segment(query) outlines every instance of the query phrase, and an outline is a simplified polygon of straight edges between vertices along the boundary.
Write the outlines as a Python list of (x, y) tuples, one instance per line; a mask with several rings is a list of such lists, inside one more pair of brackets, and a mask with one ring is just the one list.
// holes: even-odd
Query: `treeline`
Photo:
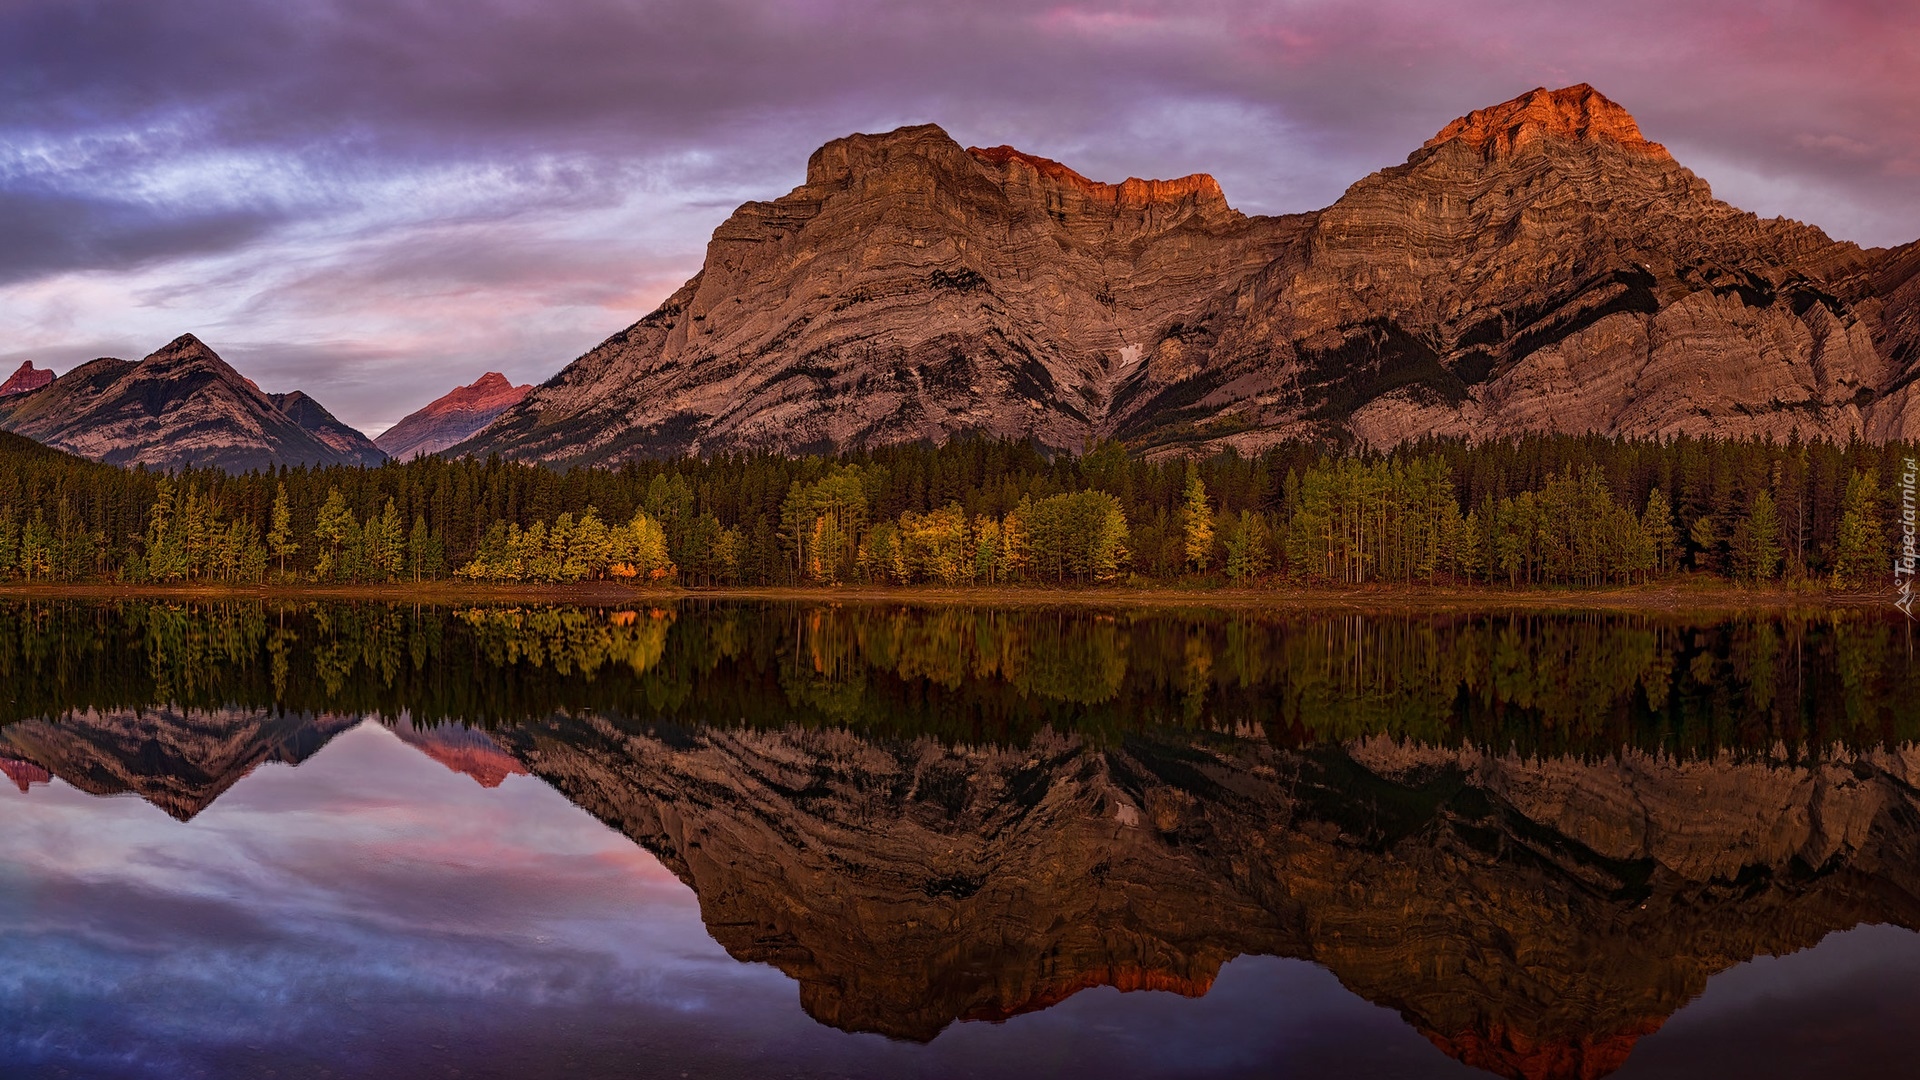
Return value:
[(91, 464), (10, 437), (0, 440), (0, 580), (174, 582), (385, 582), (451, 579), (543, 583), (614, 579), (706, 585), (1087, 583), (1190, 580), (1238, 583), (1600, 585), (1690, 571), (1746, 581), (1811, 581), (1852, 588), (1888, 583), (1901, 510), (1899, 480), (1912, 445), (1540, 436), (1493, 442), (1428, 441), (1384, 455), (1289, 443), (1256, 455), (1146, 461), (1109, 442), (1082, 456), (1050, 455), (1027, 443), (975, 440), (792, 458), (757, 453), (562, 470), (498, 461), (428, 459), (371, 468), (293, 468), (237, 475), (194, 469), (170, 475)]

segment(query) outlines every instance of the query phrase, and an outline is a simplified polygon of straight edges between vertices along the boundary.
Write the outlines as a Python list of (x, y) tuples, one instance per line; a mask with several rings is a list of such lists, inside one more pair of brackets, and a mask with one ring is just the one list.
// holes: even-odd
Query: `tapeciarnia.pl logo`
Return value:
[(1920, 556), (1916, 549), (1916, 480), (1920, 478), (1920, 466), (1913, 457), (1903, 458), (1903, 471), (1901, 475), (1901, 541), (1899, 553), (1893, 564), (1897, 594), (1894, 605), (1910, 618), (1914, 617), (1912, 607), (1915, 600), (1913, 582)]

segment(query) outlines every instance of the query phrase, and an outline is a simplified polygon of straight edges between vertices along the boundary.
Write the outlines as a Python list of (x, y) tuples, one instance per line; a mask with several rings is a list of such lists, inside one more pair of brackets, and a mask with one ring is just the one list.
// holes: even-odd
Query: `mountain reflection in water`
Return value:
[[(370, 716), (430, 758), (504, 796), (527, 773), (642, 847), (695, 894), (707, 934), (734, 959), (769, 965), (797, 983), (805, 1014), (835, 1029), (945, 1046), (957, 1022), (1030, 1017), (1096, 986), (1208, 996), (1236, 956), (1310, 960), (1460, 1062), (1509, 1077), (1595, 1077), (1616, 1070), (1718, 973), (1756, 957), (1790, 954), (1862, 924), (1920, 927), (1920, 710), (1906, 622), (1867, 612), (1712, 620), (1628, 615), (1254, 615), (1196, 611), (680, 604), (648, 610), (45, 603), (0, 608), (0, 769), (25, 793), (56, 779), (91, 795), (133, 793), (181, 821), (194, 820), (263, 762), (301, 763)], [(1434, 1054), (1395, 1067), (1422, 1076), (1450, 1065)], [(31, 1008), (5, 1023), (28, 1043)]]

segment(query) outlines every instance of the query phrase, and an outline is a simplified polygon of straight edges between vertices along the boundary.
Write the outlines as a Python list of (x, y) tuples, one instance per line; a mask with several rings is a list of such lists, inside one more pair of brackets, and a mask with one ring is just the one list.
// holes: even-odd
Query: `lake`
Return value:
[(33, 601), (0, 605), (0, 1074), (9, 1077), (692, 1077), (1785, 1076), (1904, 1073), (1920, 1003), (1920, 686), (1910, 623), (1891, 609), (1789, 614), (1259, 612), (1088, 606), (1016, 608), (683, 600), (650, 607)]

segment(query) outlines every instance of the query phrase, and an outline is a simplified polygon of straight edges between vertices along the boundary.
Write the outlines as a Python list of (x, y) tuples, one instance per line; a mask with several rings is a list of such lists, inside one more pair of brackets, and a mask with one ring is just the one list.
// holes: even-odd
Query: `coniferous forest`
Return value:
[(832, 456), (730, 455), (564, 470), (499, 461), (424, 459), (372, 468), (287, 468), (236, 475), (194, 468), (170, 474), (90, 463), (11, 436), (0, 436), (0, 580), (153, 583), (377, 583), (454, 580), (547, 584), (609, 579), (690, 585), (1231, 583), (1238, 585), (1397, 585), (1596, 586), (1642, 582), (1686, 571), (1741, 582), (1806, 582), (1845, 588), (1885, 586), (1900, 528), (1900, 476), (1912, 445), (1537, 436), (1479, 443), (1428, 441), (1383, 454), (1290, 443), (1257, 455), (1147, 461), (1110, 442), (1075, 457), (1016, 442), (973, 440), (874, 449)]

